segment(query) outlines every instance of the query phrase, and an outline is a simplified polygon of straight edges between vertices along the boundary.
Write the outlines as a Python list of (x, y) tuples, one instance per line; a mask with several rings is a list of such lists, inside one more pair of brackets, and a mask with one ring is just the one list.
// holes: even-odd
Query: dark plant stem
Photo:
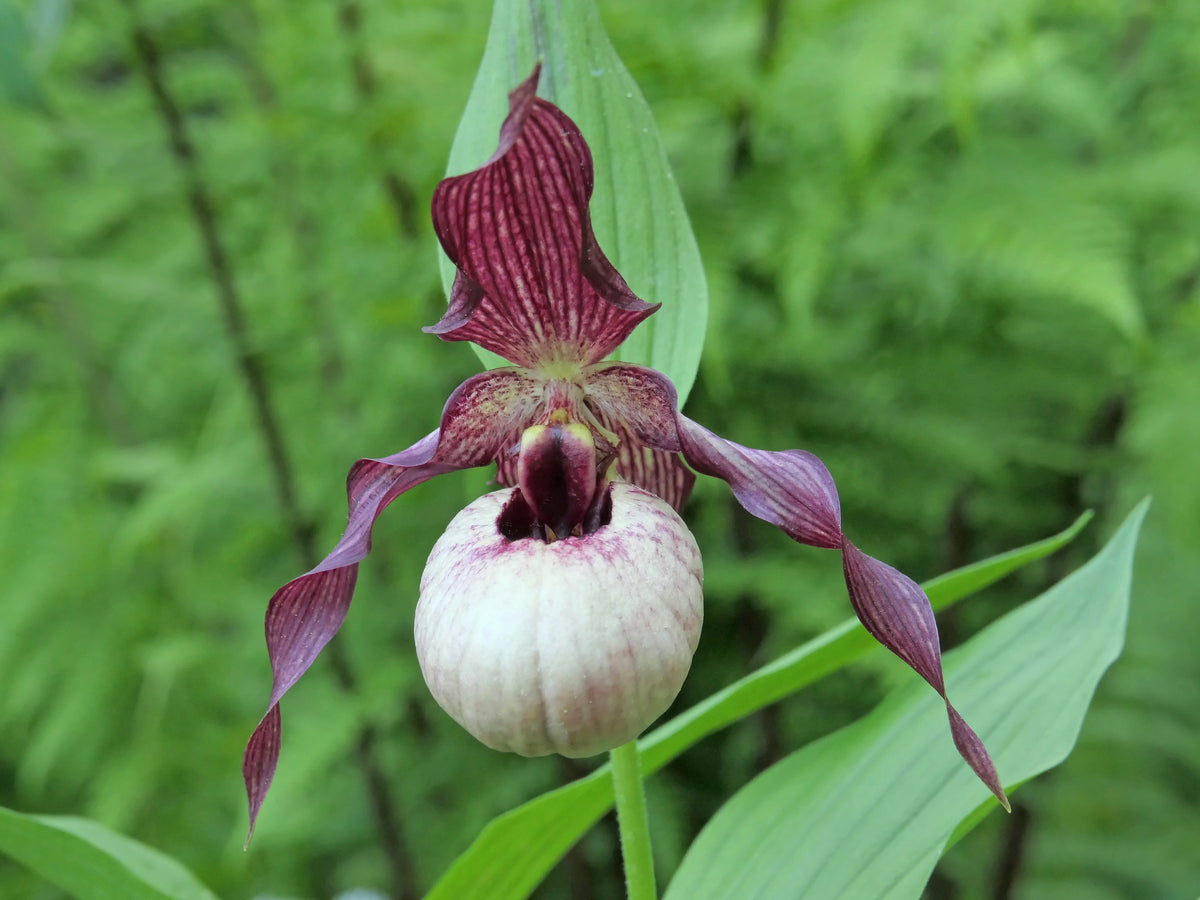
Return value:
[[(736, 104), (731, 120), (733, 136), (730, 170), (735, 177), (748, 171), (753, 164), (752, 115), (750, 102), (743, 98)], [(757, 68), (761, 74), (766, 74), (773, 65), (779, 42), (780, 29), (786, 0), (764, 0), (762, 24), (755, 60)]]
[[(347, 44), (356, 92), (364, 105), (370, 107), (375, 101), (377, 93), (377, 82), (374, 71), (363, 47), (362, 34), (362, 12), (357, 0), (342, 0), (338, 6), (338, 26)], [(392, 209), (398, 230), (405, 239), (414, 239), (419, 233), (416, 193), (410, 184), (384, 162), (386, 151), (383, 136), (373, 128), (370, 138), (370, 145), (379, 162), (381, 185)]]
[(1028, 808), (1019, 803), (1013, 806), (1012, 814), (1008, 819), (1005, 839), (992, 882), (992, 900), (1007, 900), (1012, 897), (1021, 870), (1031, 818)]
[[(215, 287), (227, 337), (232, 346), (242, 382), (250, 396), (272, 474), (276, 495), (296, 548), (306, 568), (311, 568), (318, 560), (312, 523), (303, 515), (298, 502), (293, 470), (269, 390), (262, 355), (253, 347), (230, 261), (221, 239), (214, 203), (201, 174), (197, 153), (179, 105), (166, 84), (159, 47), (138, 16), (136, 0), (123, 0), (130, 13), (130, 27), (133, 46), (168, 138), (170, 149), (183, 177), (188, 206), (204, 251), (207, 267)], [(404, 900), (418, 897), (414, 868), (401, 829), (400, 818), (391, 799), (387, 779), (376, 752), (377, 732), (372, 724), (362, 726), (357, 737), (355, 755), (364, 778), (380, 841), (391, 871), (393, 895)], [(334, 642), (327, 649), (336, 681), (346, 693), (354, 693), (358, 682), (340, 645)]]
[[(1087, 509), (1094, 509), (1100, 518), (1112, 509), (1116, 485), (1113, 458), (1119, 445), (1128, 416), (1129, 401), (1121, 389), (1107, 396), (1094, 410), (1081, 442), (1082, 448), (1095, 461), (1079, 471), (1063, 475), (1060, 480), (1061, 505), (1065, 512), (1064, 521), (1070, 521)], [(1063, 578), (1073, 567), (1069, 553), (1059, 553), (1050, 558), (1048, 565), (1048, 584)], [(1076, 553), (1085, 553), (1084, 546), (1072, 548)]]
[(171, 152), (183, 176), (187, 203), (203, 248), (206, 264), (214, 285), (227, 337), (232, 345), (240, 375), (252, 401), (255, 417), (269, 461), (277, 497), (295, 544), (308, 565), (315, 563), (313, 528), (301, 513), (296, 494), (292, 468), (267, 386), (261, 354), (252, 345), (229, 259), (221, 240), (213, 202), (199, 170), (198, 158), (179, 105), (168, 89), (163, 72), (159, 48), (137, 16), (136, 0), (123, 0), (131, 13), (131, 38), (158, 113), (166, 130)]
[(948, 877), (939, 866), (933, 871), (921, 896), (921, 900), (957, 900), (962, 895), (958, 883)]
[[(969, 503), (973, 488), (968, 484), (963, 484), (956, 490), (946, 514), (943, 535), (942, 557), (939, 569), (947, 572), (963, 567), (971, 561), (975, 537), (973, 524), (969, 512)], [(962, 630), (962, 605), (957, 605), (938, 613), (938, 628), (943, 651), (959, 643)]]
[[(321, 359), (320, 370), (323, 383), (337, 382), (344, 368), (342, 354), (324, 292), (320, 289), (316, 269), (320, 251), (319, 231), (314, 216), (305, 203), (299, 170), (283, 142), (272, 144), (271, 167), (277, 174), (276, 204), (291, 229), (295, 254), (295, 268), (299, 275), (299, 300), (314, 332)], [(258, 34), (259, 27), (252, 10), (241, 7), (231, 11), (237, 22), (237, 38), (231, 38), (230, 48), (244, 76), (250, 95), (269, 126), (278, 106), (278, 91), (252, 51), (245, 36)]]
[(1176, 281), (1171, 290), (1170, 295), (1175, 305), (1182, 305), (1190, 301), (1200, 282), (1200, 259), (1198, 259), (1186, 273)]
[[(771, 625), (771, 617), (763, 608), (757, 595), (752, 592), (741, 592), (736, 599), (736, 615), (735, 632), (745, 654), (745, 667), (748, 671), (761, 656)], [(773, 703), (746, 719), (746, 727), (753, 727), (758, 733), (758, 750), (754, 762), (754, 773), (761, 772), (782, 758), (784, 752), (781, 728), (781, 706)], [(756, 546), (752, 528), (747, 517), (738, 515), (731, 497), (729, 501), (731, 529), (730, 542), (739, 557), (750, 558), (755, 554)]]
[[(744, 651), (747, 669), (752, 668), (756, 660), (761, 662), (764, 646), (771, 628), (771, 617), (762, 607), (756, 595), (745, 591), (737, 596), (735, 608), (738, 612), (734, 631)], [(784, 749), (781, 726), (781, 716), (782, 704), (770, 704), (752, 715), (747, 721), (758, 732), (758, 750), (754, 757), (753, 770), (755, 774), (764, 771), (783, 757)], [(744, 531), (738, 541), (739, 555), (750, 556), (754, 553), (748, 545)], [(736, 517), (734, 521), (741, 524), (746, 517)]]
[(773, 65), (779, 42), (780, 30), (786, 0), (765, 0), (762, 27), (757, 55), (757, 59), (760, 69), (767, 70)]

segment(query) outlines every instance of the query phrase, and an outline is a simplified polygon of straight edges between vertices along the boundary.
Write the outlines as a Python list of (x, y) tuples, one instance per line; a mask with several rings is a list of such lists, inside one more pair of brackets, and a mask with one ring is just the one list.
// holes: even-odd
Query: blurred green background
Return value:
[[(345, 521), (344, 474), (355, 458), (399, 451), (434, 427), (445, 396), (478, 366), (469, 348), (420, 333), (444, 308), (427, 210), (483, 47), (490, 12), (486, 0), (371, 3), (208, 0), (0, 0), (0, 806), (92, 816), (182, 859), (223, 897), (328, 898), (356, 886), (409, 896), (427, 886), (490, 817), (590, 767), (496, 754), (472, 741), (428, 697), (413, 657), (411, 623), (424, 556), (452, 514), (487, 487), (488, 472), (454, 474), (418, 488), (382, 516), (333, 665), (327, 654), (286, 701), (283, 762), (250, 853), (242, 853), (245, 819), (239, 755), (269, 693), (261, 620), (270, 594), (335, 542)], [(1127, 652), (1103, 684), (1075, 755), (1060, 769), (1016, 792), (1013, 817), (993, 816), (942, 862), (928, 898), (1194, 898), (1200, 891), (1200, 244), (1200, 6), (1192, 0), (764, 0), (602, 0), (608, 32), (656, 112), (709, 272), (713, 313), (690, 415), (749, 446), (815, 450), (838, 478), (848, 532), (859, 545), (920, 579), (1051, 533), (1092, 507), (1099, 518), (1070, 551), (951, 612), (941, 621), (947, 647), (1079, 564), (1144, 493), (1156, 495), (1140, 548)], [(707, 561), (707, 629), (680, 704), (688, 704), (849, 615), (837, 555), (802, 548), (738, 510), (722, 484), (702, 480), (687, 511)], [(661, 882), (721, 799), (787, 750), (854, 719), (911, 672), (884, 653), (704, 742), (649, 783)], [(539, 890), (542, 898), (620, 896), (615, 832), (606, 820)], [(59, 893), (0, 859), (0, 897), (50, 899)], [(177, 110), (188, 145), (170, 147), (164, 108)], [(277, 425), (278, 444), (265, 437), (264, 407)]]

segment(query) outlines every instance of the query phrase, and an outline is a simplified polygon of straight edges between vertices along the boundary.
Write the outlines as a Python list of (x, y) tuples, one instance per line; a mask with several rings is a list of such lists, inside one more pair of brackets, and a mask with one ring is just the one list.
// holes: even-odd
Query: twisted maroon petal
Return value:
[(881, 643), (907, 663), (931, 685), (944, 700), (955, 745), (966, 762), (1006, 809), (1010, 806), (993, 763), (981, 740), (952, 705), (946, 695), (936, 621), (928, 597), (914, 581), (890, 566), (863, 553), (847, 538), (843, 538), (842, 548), (844, 574), (851, 602), (863, 626)]
[(518, 370), (502, 369), (475, 376), (458, 387), (445, 405), (440, 428), (405, 451), (385, 458), (358, 460), (348, 474), (349, 521), (345, 532), (331, 553), (309, 572), (285, 584), (272, 598), (266, 615), (265, 634), (274, 678), (268, 709), (246, 746), (243, 770), (250, 810), (250, 833), (272, 780), (279, 757), (281, 721), (278, 702), (305, 672), (344, 622), (356, 581), (357, 565), (370, 551), (372, 525), (380, 513), (400, 494), (433, 477), (450, 471), (487, 464), (516, 442), (537, 407), (541, 386)]
[(813, 454), (799, 449), (775, 452), (751, 449), (722, 438), (679, 414), (677, 420), (684, 459), (701, 473), (721, 478), (728, 482), (741, 505), (752, 514), (779, 527), (793, 539), (808, 545), (827, 549), (840, 548), (842, 540), (839, 500), (835, 484), (825, 465)]
[(947, 700), (936, 621), (928, 598), (916, 583), (893, 568), (863, 553), (842, 534), (837, 490), (830, 473), (814, 454), (797, 450), (771, 452), (747, 448), (723, 439), (679, 414), (678, 435), (684, 459), (702, 473), (726, 479), (745, 510), (779, 527), (800, 543), (842, 551), (844, 574), (851, 603), (867, 631), (920, 674), (945, 701), (954, 742), (962, 757), (1007, 810), (1009, 805), (996, 771), (983, 743)]
[(531, 367), (550, 359), (594, 363), (615, 350), (635, 326), (659, 307), (639, 300), (600, 249), (591, 227), (588, 205), (594, 185), (591, 152), (575, 123), (552, 104), (536, 97), (540, 67), (509, 95), (510, 112), (502, 128), (498, 150), (483, 168), (441, 181), (432, 201), (433, 225), (445, 251), (458, 268), (447, 312), (437, 324), (424, 329), (447, 340), (470, 340), (522, 366)]

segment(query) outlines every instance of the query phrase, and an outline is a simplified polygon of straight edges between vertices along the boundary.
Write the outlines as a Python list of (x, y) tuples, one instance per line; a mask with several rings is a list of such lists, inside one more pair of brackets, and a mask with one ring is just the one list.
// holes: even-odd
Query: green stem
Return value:
[(628, 900), (656, 900), (657, 894), (639, 754), (635, 740), (610, 751), (621, 847), (624, 863)]

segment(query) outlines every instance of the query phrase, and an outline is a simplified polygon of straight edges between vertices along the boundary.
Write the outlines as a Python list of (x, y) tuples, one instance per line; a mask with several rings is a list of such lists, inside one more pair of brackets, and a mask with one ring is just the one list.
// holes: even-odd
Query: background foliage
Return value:
[[(420, 334), (444, 306), (427, 209), (481, 54), (490, 8), (483, 0), (408, 3), (0, 0), (0, 806), (91, 816), (179, 857), (221, 896), (327, 897), (357, 885), (399, 893), (427, 886), (490, 816), (588, 767), (497, 755), (465, 736), (429, 699), (412, 656), (411, 619), (422, 562), (445, 521), (486, 486), (486, 472), (455, 474), (421, 487), (382, 518), (339, 649), (288, 697), (283, 765), (250, 854), (241, 852), (245, 815), (237, 760), (269, 690), (260, 626), (267, 597), (336, 539), (344, 520), (343, 474), (355, 457), (395, 452), (431, 429), (445, 396), (478, 366), (469, 349)], [(1105, 681), (1076, 753), (1061, 770), (1019, 791), (1013, 818), (995, 816), (955, 848), (930, 883), (929, 897), (1164, 898), (1200, 893), (1200, 711), (1197, 707), (1200, 383), (1200, 9), (1190, 2), (884, 0), (603, 2), (600, 11), (617, 48), (655, 110), (710, 275), (711, 323), (690, 414), (747, 445), (814, 449), (838, 477), (848, 531), (858, 544), (920, 578), (1056, 531), (1091, 506), (1100, 520), (1065, 556), (942, 617), (947, 646), (1054, 579), (1095, 549), (1142, 493), (1158, 496), (1142, 540), (1127, 651)], [(723, 487), (701, 482), (688, 514), (707, 559), (707, 629), (681, 704), (689, 704), (846, 616), (837, 558), (798, 547), (736, 511)], [(720, 799), (788, 750), (860, 715), (910, 672), (882, 654), (700, 744), (648, 785), (663, 881)], [(618, 890), (614, 831), (599, 828), (542, 888), (541, 896), (610, 897)], [(0, 896), (54, 898), (58, 893), (0, 860)], [(161, 92), (177, 108), (190, 145), (170, 148)], [(366, 784), (385, 784), (390, 820)]]

